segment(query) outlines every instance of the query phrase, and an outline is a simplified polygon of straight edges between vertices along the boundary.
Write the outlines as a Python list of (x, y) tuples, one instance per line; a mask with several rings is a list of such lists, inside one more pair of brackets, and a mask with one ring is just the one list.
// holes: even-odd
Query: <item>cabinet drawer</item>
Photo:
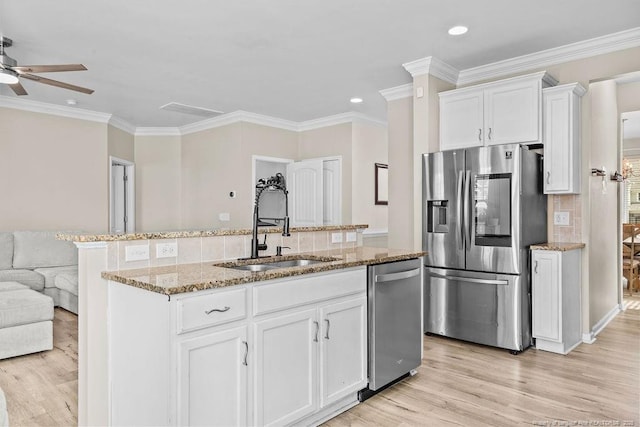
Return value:
[(354, 270), (342, 271), (286, 280), (278, 282), (253, 286), (253, 315), (259, 315), (329, 299), (366, 291), (366, 268), (362, 267)]
[(177, 306), (178, 326), (177, 330), (178, 334), (202, 328), (212, 326), (246, 318), (247, 313), (246, 306), (246, 288), (222, 292), (200, 296), (189, 297), (178, 301)]

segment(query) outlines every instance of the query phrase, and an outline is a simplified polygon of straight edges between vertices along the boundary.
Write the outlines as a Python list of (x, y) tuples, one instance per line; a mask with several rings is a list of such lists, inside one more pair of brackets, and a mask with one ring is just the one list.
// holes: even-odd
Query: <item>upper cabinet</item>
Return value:
[(542, 142), (542, 88), (557, 84), (556, 80), (544, 71), (485, 84), (440, 93), (440, 150), (447, 150), (487, 145), (514, 143), (522, 143), (529, 144)]
[(543, 93), (543, 102), (544, 120), (543, 131), (544, 153), (544, 194), (575, 194), (580, 192), (580, 113), (580, 97), (586, 92), (585, 88), (578, 83), (573, 83), (544, 89)]

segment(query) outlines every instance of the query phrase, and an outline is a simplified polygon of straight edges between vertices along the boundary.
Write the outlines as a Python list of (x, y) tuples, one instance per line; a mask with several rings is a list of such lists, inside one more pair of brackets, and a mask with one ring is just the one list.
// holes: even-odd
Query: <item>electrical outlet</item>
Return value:
[(554, 212), (554, 225), (557, 225), (566, 226), (570, 225), (570, 219), (569, 212), (563, 211), (556, 211), (558, 212)]
[(331, 238), (331, 242), (334, 243), (340, 243), (344, 240), (343, 239), (342, 233), (332, 233)]
[(126, 246), (125, 251), (125, 261), (130, 262), (128, 261), (132, 261), (149, 260), (149, 245), (129, 245), (131, 246)]
[(177, 257), (178, 250), (176, 241), (171, 243), (156, 243), (156, 258), (160, 258)]
[(357, 233), (355, 232), (347, 232), (346, 235), (346, 242), (356, 242), (357, 240)]
[(222, 221), (230, 221), (230, 214), (228, 213), (219, 213), (219, 220)]
[(156, 275), (156, 283), (158, 286), (165, 287), (169, 287), (176, 286), (178, 281), (177, 273), (170, 273), (166, 274), (160, 274)]

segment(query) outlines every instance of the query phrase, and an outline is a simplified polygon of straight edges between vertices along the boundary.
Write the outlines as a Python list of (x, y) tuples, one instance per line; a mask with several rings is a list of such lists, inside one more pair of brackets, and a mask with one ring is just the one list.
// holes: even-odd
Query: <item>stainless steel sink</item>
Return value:
[(218, 264), (218, 266), (222, 267), (254, 272), (260, 272), (274, 269), (295, 267), (306, 266), (321, 263), (335, 261), (335, 258), (325, 258), (319, 259), (301, 258), (299, 259), (277, 260), (265, 260), (263, 261), (255, 260), (255, 263), (243, 263), (251, 260), (245, 260), (237, 262)]

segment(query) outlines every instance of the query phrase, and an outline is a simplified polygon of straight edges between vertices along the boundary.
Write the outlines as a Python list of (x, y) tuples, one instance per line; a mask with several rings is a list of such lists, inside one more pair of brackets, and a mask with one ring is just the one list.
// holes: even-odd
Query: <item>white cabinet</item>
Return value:
[(184, 340), (178, 343), (178, 425), (237, 426), (247, 425), (248, 380), (248, 354), (247, 327), (243, 326)]
[(366, 298), (365, 296), (326, 306), (320, 309), (320, 318), (322, 326), (320, 367), (321, 371), (320, 396), (320, 406), (324, 407), (342, 398), (363, 388), (367, 382), (367, 337)]
[[(293, 281), (275, 282), (254, 288), (254, 313), (266, 315), (257, 317), (254, 328), (256, 354), (254, 387), (255, 405), (255, 425), (284, 425), (299, 422), (303, 418), (317, 414), (346, 398), (355, 399), (356, 392), (367, 385), (367, 373), (366, 272), (361, 270), (348, 273), (303, 278)], [(296, 288), (301, 292), (297, 295), (287, 298)], [(327, 301), (329, 292), (335, 296)], [(310, 420), (311, 425), (318, 420)]]
[(587, 91), (578, 83), (574, 83), (543, 89), (543, 112), (544, 116), (543, 125), (544, 160), (544, 193), (549, 194), (575, 194), (580, 193), (581, 182), (580, 169), (581, 156), (580, 143), (580, 98)]
[(317, 346), (319, 331), (316, 310), (312, 309), (280, 316), (255, 323), (256, 362), (254, 392), (256, 400), (255, 409), (255, 425), (266, 426), (289, 424), (314, 412), (317, 407), (315, 392), (317, 380), (316, 370), (317, 362)]
[(542, 88), (557, 82), (545, 72), (540, 72), (495, 82), (440, 93), (440, 150), (447, 150), (487, 145), (514, 143), (540, 143), (542, 134), (541, 105)]
[(532, 250), (532, 333), (536, 341), (536, 349), (566, 354), (581, 343), (581, 250), (575, 249), (564, 251), (542, 250)]

